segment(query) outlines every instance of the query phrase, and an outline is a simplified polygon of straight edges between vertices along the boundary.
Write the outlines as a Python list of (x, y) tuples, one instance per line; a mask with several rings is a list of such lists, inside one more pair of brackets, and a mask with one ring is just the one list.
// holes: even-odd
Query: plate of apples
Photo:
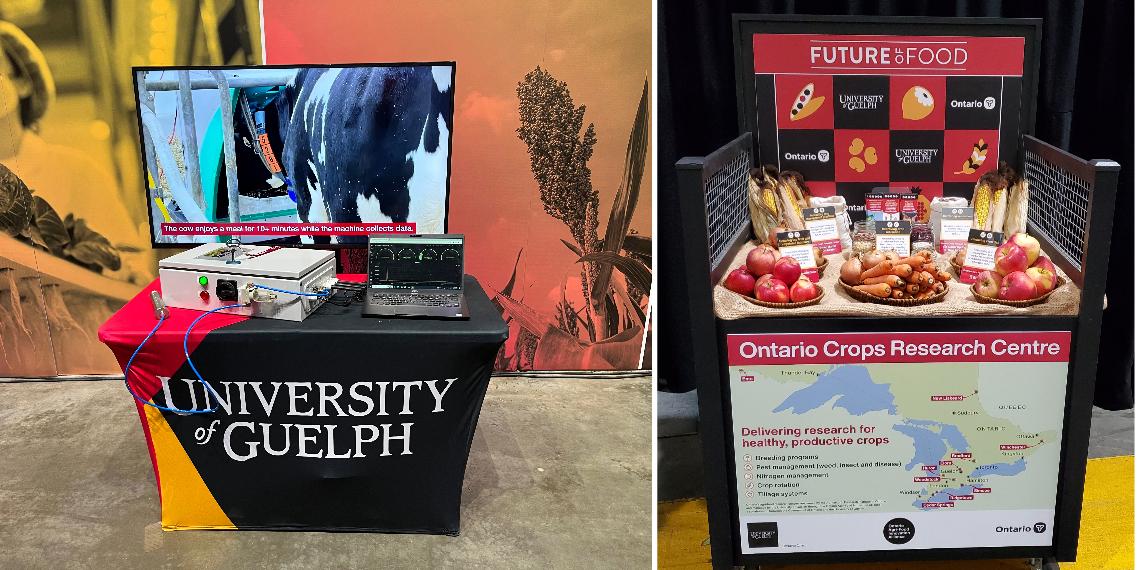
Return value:
[(740, 295), (751, 303), (769, 308), (786, 309), (803, 307), (816, 304), (822, 299), (823, 289), (803, 275), (801, 265), (792, 257), (781, 257), (778, 250), (768, 244), (761, 244), (748, 253), (745, 264), (733, 270), (725, 277), (723, 284), (726, 288)]
[(1017, 307), (1030, 306), (1044, 302), (1063, 282), (1056, 268), (1046, 255), (1042, 254), (1039, 241), (1026, 233), (1015, 233), (995, 251), (995, 269), (979, 274), (971, 288), (975, 300), (982, 303), (993, 303)]

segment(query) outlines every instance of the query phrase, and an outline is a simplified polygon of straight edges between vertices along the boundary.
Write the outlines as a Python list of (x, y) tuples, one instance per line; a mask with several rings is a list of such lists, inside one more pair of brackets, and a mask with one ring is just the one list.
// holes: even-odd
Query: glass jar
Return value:
[(911, 237), (911, 254), (921, 251), (935, 251), (933, 229), (931, 224), (923, 222), (916, 222), (912, 224)]
[(864, 221), (862, 222), (855, 222), (851, 233), (852, 237), (852, 243), (851, 256), (856, 257), (860, 256), (864, 253), (876, 249), (876, 239), (873, 221)]

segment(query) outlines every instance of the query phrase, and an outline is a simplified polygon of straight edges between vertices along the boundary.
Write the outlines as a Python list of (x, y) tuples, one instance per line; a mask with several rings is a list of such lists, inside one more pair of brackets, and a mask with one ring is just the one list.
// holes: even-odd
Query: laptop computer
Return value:
[(368, 238), (368, 282), (363, 311), (364, 316), (460, 319), (469, 317), (463, 289), (464, 265), (464, 236), (460, 234), (418, 235), (375, 235)]

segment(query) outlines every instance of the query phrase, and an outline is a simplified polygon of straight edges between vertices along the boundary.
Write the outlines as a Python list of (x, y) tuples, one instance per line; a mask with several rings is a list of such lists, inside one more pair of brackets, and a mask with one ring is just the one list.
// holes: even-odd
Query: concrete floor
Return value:
[(460, 537), (304, 532), (207, 531), (161, 532), (159, 525), (159, 506), (153, 473), (133, 403), (119, 382), (0, 383), (0, 568), (126, 568), (151, 567), (236, 568), (341, 568), (364, 567), (401, 568), (645, 568), (651, 565), (652, 466), (651, 461), (651, 382), (648, 376), (638, 379), (564, 379), (494, 378), (484, 403), (464, 482)]
[[(658, 459), (658, 501), (700, 497), (704, 496), (701, 448), (698, 435), (697, 392), (693, 390), (685, 393), (658, 392), (658, 437), (657, 441)], [(1089, 458), (1134, 455), (1134, 410), (1107, 411), (1094, 407), (1090, 435)]]

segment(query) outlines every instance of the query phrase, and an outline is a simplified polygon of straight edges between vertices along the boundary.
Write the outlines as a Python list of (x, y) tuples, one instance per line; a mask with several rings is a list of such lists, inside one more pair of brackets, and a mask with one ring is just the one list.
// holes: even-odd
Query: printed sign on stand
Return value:
[(911, 222), (905, 220), (897, 221), (883, 221), (874, 223), (876, 238), (876, 249), (883, 251), (893, 251), (904, 258), (910, 256), (911, 250)]
[(900, 194), (899, 202), (900, 208), (900, 218), (906, 220), (915, 221), (918, 217), (918, 201), (916, 196), (912, 193), (907, 193), (905, 194)]
[(993, 232), (971, 229), (968, 235), (965, 258), (960, 275), (960, 282), (972, 285), (981, 272), (994, 269), (996, 249), (1004, 242), (1004, 235), (1000, 232)]
[(819, 275), (812, 246), (812, 238), (808, 230), (796, 230), (777, 233), (777, 244), (781, 257), (785, 256), (794, 258), (800, 264), (803, 275), (808, 277), (814, 283), (819, 281)]
[(821, 250), (824, 255), (840, 254), (843, 248), (839, 238), (839, 233), (835, 208), (831, 206), (817, 207), (803, 209), (802, 213), (806, 226), (810, 233), (812, 242)]
[(737, 508), (741, 552), (746, 554), (1052, 545), (1071, 338), (1069, 331), (928, 332), (733, 334), (726, 336)]
[(966, 247), (974, 220), (974, 207), (964, 208), (944, 208), (941, 214), (939, 232), (939, 253), (946, 254), (958, 251)]

